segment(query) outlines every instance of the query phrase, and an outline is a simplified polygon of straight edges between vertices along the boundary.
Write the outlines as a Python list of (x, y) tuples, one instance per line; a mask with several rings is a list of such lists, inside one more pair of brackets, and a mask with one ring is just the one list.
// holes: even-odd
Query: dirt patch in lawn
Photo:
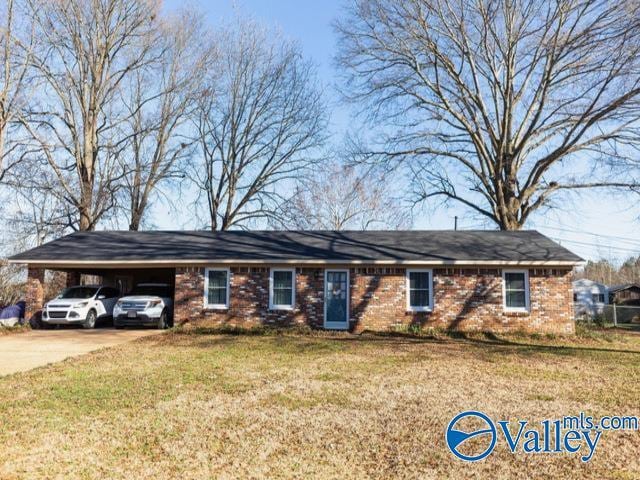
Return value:
[(502, 441), (485, 461), (469, 465), (455, 459), (444, 444), (444, 431), (451, 418), (462, 410), (479, 409), (495, 419), (539, 421), (585, 411), (592, 415), (640, 415), (640, 338), (554, 338), (469, 336), (461, 339), (438, 335), (426, 338), (366, 335), (277, 335), (257, 336), (172, 333), (141, 340), (0, 380), (0, 442), (3, 454), (0, 478), (183, 478), (515, 478), (639, 478), (640, 432), (605, 432), (592, 460), (585, 464), (575, 455), (512, 455)]

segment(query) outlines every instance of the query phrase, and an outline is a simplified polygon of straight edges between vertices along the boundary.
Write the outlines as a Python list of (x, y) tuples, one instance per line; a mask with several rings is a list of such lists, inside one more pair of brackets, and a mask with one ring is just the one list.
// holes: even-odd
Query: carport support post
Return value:
[(32, 324), (39, 322), (44, 300), (44, 285), (45, 269), (29, 266), (28, 268), (25, 297), (25, 321)]

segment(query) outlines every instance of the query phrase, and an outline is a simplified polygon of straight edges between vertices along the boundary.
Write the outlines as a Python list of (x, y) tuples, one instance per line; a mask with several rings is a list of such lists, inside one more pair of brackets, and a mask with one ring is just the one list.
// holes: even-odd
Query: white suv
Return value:
[(138, 284), (127, 296), (120, 299), (116, 304), (113, 312), (114, 324), (114, 328), (121, 328), (125, 326), (156, 326), (161, 329), (167, 328), (172, 324), (173, 308), (173, 296), (171, 286), (167, 284), (153, 283)]
[(42, 320), (45, 324), (53, 325), (68, 324), (81, 324), (84, 328), (93, 329), (98, 321), (112, 316), (114, 307), (120, 295), (119, 289), (97, 285), (87, 285), (85, 286), (76, 286), (65, 289), (59, 296), (44, 305)]

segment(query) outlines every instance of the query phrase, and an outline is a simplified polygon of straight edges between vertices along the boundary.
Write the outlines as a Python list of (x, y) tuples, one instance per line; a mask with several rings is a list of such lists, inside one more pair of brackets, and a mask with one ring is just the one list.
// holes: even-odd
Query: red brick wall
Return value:
[(25, 312), (25, 321), (35, 325), (39, 321), (44, 303), (44, 285), (45, 269), (30, 267), (28, 269), (25, 293), (25, 301), (26, 305)]
[(323, 283), (323, 270), (314, 268), (299, 268), (296, 272), (295, 308), (291, 310), (283, 310), (275, 311), (269, 310), (269, 267), (230, 267), (230, 308), (226, 310), (209, 310), (204, 308), (204, 268), (176, 268), (174, 322), (178, 323), (196, 322), (202, 326), (216, 326), (223, 325), (250, 327), (258, 324), (283, 326), (296, 324), (301, 325), (307, 324), (316, 327), (323, 327), (323, 303), (322, 299)]
[[(523, 331), (546, 333), (574, 333), (571, 271), (564, 269), (530, 269), (530, 313), (509, 313), (504, 311), (502, 304), (502, 270), (494, 268), (465, 268), (433, 269), (434, 307), (432, 312), (415, 313), (406, 311), (405, 280), (405, 269), (393, 267), (361, 267), (350, 269), (350, 327), (352, 331), (385, 330), (396, 327), (412, 325), (462, 330)], [(191, 323), (204, 326), (232, 325), (238, 326), (307, 324), (321, 329), (323, 325), (324, 267), (297, 268), (296, 276), (296, 305), (293, 311), (269, 311), (268, 304), (269, 267), (231, 267), (230, 288), (230, 308), (226, 310), (204, 310), (204, 269), (195, 267), (176, 269), (176, 294), (175, 323)]]

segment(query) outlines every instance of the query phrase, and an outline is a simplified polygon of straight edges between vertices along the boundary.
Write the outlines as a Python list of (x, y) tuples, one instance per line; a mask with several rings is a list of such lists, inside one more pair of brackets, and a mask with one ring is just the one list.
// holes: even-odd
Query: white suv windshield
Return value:
[(85, 299), (92, 298), (97, 292), (99, 288), (92, 287), (72, 287), (63, 291), (59, 298), (64, 299)]

